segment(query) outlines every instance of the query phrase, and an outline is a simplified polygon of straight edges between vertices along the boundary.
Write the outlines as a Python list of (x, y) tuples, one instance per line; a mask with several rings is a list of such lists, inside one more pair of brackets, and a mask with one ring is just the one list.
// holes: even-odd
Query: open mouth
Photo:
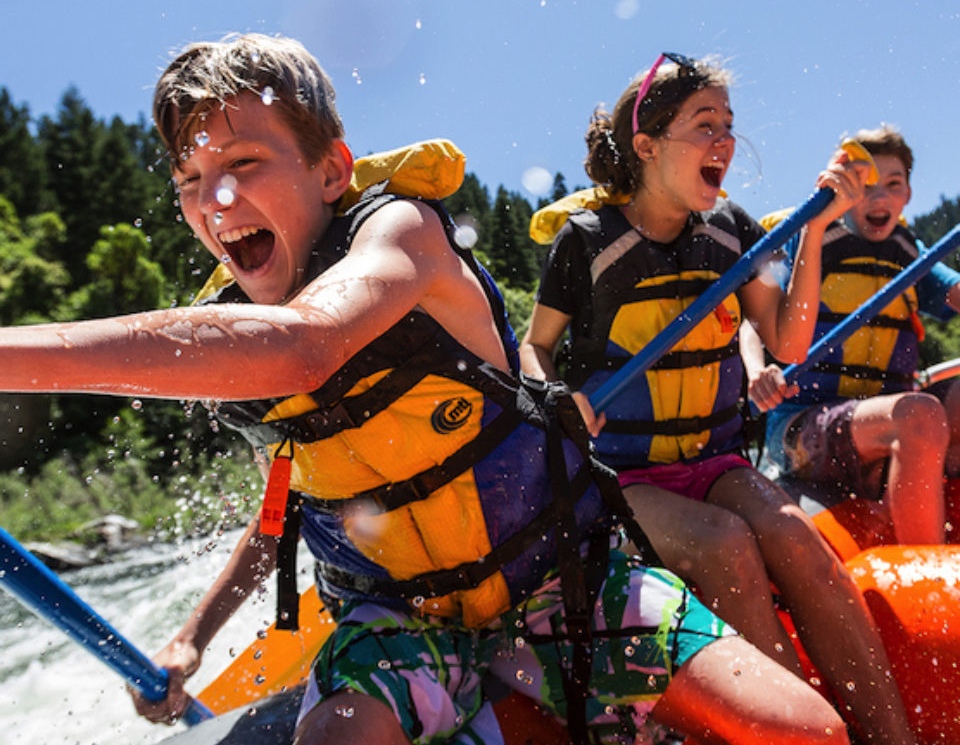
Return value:
[(723, 169), (718, 165), (709, 165), (701, 168), (701, 176), (708, 185), (714, 188), (720, 188), (723, 175)]
[(865, 216), (867, 223), (872, 226), (877, 228), (881, 228), (887, 225), (892, 215), (888, 212), (883, 212), (881, 213), (872, 213)]
[(256, 270), (264, 265), (273, 253), (275, 238), (272, 232), (263, 228), (246, 227), (223, 232), (219, 237), (231, 263), (235, 264), (240, 269), (247, 272)]

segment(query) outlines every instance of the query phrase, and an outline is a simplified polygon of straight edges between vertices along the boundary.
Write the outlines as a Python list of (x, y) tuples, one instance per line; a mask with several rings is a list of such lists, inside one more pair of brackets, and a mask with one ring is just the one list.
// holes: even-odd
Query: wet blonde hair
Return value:
[(203, 119), (213, 111), (225, 108), (243, 92), (253, 93), (278, 110), (296, 136), (304, 155), (314, 164), (327, 152), (332, 139), (344, 137), (344, 129), (335, 105), (335, 92), (330, 79), (315, 59), (300, 42), (287, 37), (258, 34), (229, 35), (218, 42), (203, 42), (189, 45), (169, 64), (156, 85), (153, 104), (153, 117), (174, 168), (180, 159), (189, 155), (195, 134), (203, 129)]

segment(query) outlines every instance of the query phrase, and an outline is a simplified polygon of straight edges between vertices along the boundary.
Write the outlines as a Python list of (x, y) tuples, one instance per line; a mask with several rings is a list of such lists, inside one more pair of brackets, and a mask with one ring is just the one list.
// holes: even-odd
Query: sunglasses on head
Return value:
[(640, 106), (649, 91), (656, 73), (661, 65), (668, 60), (678, 65), (681, 69), (681, 73), (685, 70), (691, 70), (695, 68), (696, 62), (691, 58), (681, 54), (667, 52), (663, 52), (656, 59), (645, 77), (643, 82), (638, 89), (632, 113), (632, 130), (634, 135), (639, 132), (638, 115)]

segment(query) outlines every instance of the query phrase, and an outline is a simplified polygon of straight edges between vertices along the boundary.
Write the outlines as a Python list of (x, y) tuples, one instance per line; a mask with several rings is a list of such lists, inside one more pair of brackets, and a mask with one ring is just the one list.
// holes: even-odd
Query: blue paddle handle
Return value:
[(810, 197), (762, 238), (701, 295), (673, 320), (618, 371), (590, 396), (590, 403), (595, 412), (599, 413), (606, 409), (612, 401), (627, 389), (636, 378), (648, 370), (698, 323), (710, 313), (729, 295), (740, 287), (750, 276), (759, 264), (800, 230), (804, 224), (824, 210), (834, 197), (834, 191), (828, 188), (821, 188)]
[[(61, 630), (119, 674), (146, 699), (153, 702), (161, 701), (167, 696), (168, 678), (167, 671), (158, 667), (86, 603), (51, 570), (20, 544), (4, 529), (0, 527), (0, 585), (32, 611)], [(192, 698), (182, 718), (190, 726), (213, 716), (212, 711)]]
[(949, 232), (929, 249), (923, 252), (902, 270), (888, 283), (817, 342), (809, 351), (804, 361), (787, 367), (784, 371), (784, 377), (788, 384), (795, 383), (798, 377), (818, 362), (831, 351), (840, 345), (859, 328), (875, 316), (899, 295), (922, 278), (935, 264), (960, 245), (960, 224)]

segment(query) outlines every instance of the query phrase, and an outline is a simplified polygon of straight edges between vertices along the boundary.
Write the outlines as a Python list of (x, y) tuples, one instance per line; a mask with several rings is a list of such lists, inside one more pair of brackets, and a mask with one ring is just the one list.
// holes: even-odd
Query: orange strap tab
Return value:
[(910, 320), (914, 331), (919, 341), (923, 341), (925, 337), (925, 329), (921, 319), (917, 311), (911, 311)]
[(292, 457), (277, 455), (271, 466), (263, 500), (260, 517), (260, 533), (278, 537), (282, 535), (290, 482)]
[(722, 303), (714, 309), (714, 314), (720, 323), (722, 331), (725, 333), (729, 333), (733, 331), (733, 319), (726, 307)]

